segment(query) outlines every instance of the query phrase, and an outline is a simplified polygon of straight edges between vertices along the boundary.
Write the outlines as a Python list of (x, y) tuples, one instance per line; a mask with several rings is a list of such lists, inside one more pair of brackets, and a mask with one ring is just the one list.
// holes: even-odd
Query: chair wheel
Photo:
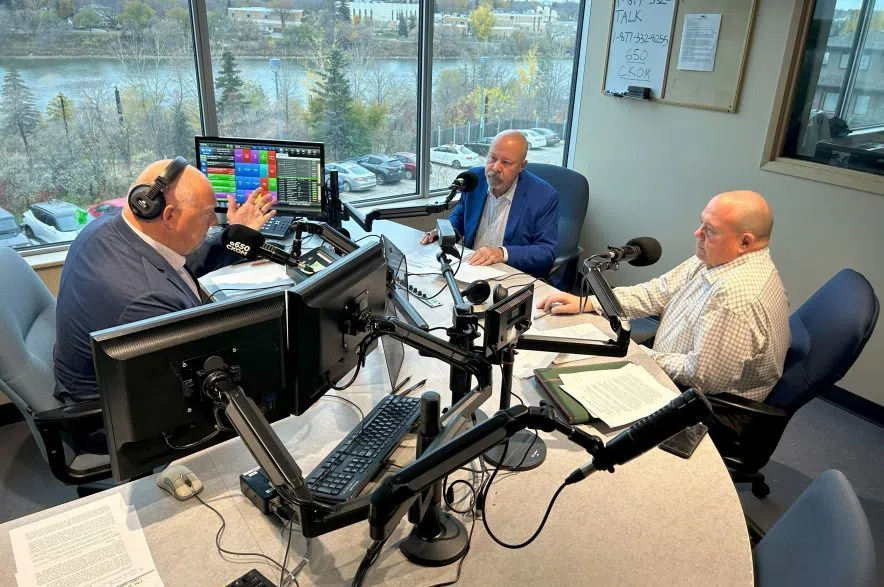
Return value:
[(757, 481), (752, 483), (752, 492), (754, 496), (760, 499), (763, 499), (769, 495), (770, 489), (768, 485), (763, 481)]

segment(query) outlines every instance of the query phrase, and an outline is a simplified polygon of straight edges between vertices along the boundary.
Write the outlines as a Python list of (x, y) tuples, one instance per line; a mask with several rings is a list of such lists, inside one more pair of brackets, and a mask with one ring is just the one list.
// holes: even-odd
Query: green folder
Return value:
[(595, 420), (579, 401), (562, 389), (561, 374), (576, 373), (590, 371), (617, 369), (629, 364), (629, 361), (614, 361), (610, 362), (589, 365), (556, 367), (551, 367), (534, 370), (536, 380), (540, 384), (542, 393), (557, 409), (567, 420), (571, 424), (583, 424)]

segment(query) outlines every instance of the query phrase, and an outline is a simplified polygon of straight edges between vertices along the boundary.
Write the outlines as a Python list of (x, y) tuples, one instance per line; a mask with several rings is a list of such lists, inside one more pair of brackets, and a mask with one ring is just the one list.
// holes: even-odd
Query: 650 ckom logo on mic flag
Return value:
[(226, 248), (242, 256), (247, 256), (249, 253), (251, 248), (249, 245), (236, 241), (232, 241), (227, 243)]

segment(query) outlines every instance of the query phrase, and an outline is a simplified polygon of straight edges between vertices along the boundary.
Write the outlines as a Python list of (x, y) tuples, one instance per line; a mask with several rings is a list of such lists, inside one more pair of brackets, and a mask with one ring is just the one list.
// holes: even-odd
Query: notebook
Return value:
[(615, 361), (589, 365), (557, 367), (551, 367), (540, 369), (534, 369), (535, 377), (541, 388), (541, 395), (545, 397), (570, 424), (584, 424), (595, 419), (583, 406), (580, 402), (562, 389), (562, 382), (559, 376), (563, 373), (574, 373), (597, 370), (616, 369), (627, 365), (629, 361)]

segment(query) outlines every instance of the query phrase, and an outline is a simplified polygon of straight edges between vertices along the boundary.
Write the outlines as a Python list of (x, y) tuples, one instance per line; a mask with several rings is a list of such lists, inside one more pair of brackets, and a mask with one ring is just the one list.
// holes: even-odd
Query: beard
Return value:
[(496, 189), (502, 186), (503, 180), (503, 176), (499, 173), (493, 170), (486, 169), (485, 172), (486, 179), (488, 183), (492, 188)]

